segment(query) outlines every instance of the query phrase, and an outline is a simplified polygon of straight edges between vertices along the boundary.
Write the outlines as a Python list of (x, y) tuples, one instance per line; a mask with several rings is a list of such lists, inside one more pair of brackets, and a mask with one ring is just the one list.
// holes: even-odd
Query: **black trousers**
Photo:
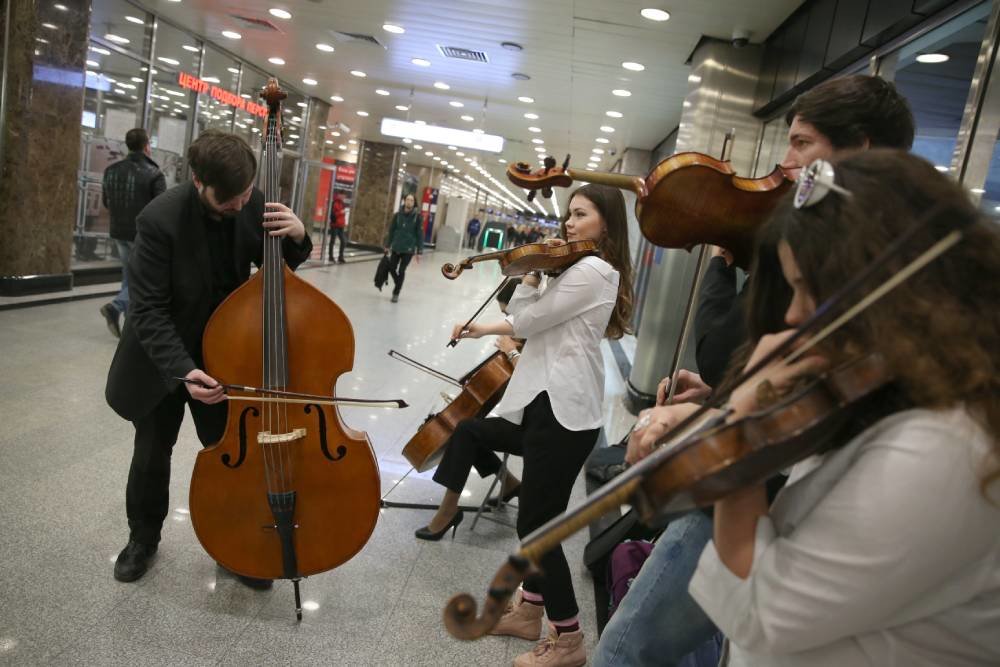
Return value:
[(390, 255), (389, 272), (393, 279), (394, 283), (393, 294), (399, 294), (401, 290), (405, 276), (405, 271), (413, 256), (413, 253), (396, 253), (394, 250)]
[(136, 429), (133, 454), (126, 490), (126, 509), (131, 539), (144, 544), (157, 544), (160, 539), (160, 531), (168, 512), (171, 455), (184, 415), (184, 408), (187, 403), (193, 417), (199, 439), (204, 446), (216, 443), (224, 433), (227, 415), (227, 403), (207, 405), (190, 397), (186, 389), (182, 387), (169, 395), (149, 414), (133, 423)]
[(334, 243), (338, 238), (340, 242), (340, 249), (338, 257), (342, 260), (344, 259), (345, 241), (344, 228), (330, 227), (329, 247), (328, 256), (330, 261), (333, 261), (334, 257)]
[[(461, 492), (474, 466), (481, 476), (498, 473), (501, 462), (494, 452), (499, 451), (522, 456), (524, 461), (517, 522), (517, 534), (521, 539), (566, 510), (574, 483), (597, 440), (599, 429), (572, 431), (565, 428), (554, 417), (547, 393), (542, 392), (525, 409), (521, 426), (500, 418), (471, 419), (459, 423), (449, 442), (433, 478), (451, 491)], [(548, 552), (538, 563), (544, 575), (529, 577), (524, 584), (525, 590), (542, 595), (549, 620), (564, 620), (577, 615), (578, 611), (570, 570), (561, 546)]]

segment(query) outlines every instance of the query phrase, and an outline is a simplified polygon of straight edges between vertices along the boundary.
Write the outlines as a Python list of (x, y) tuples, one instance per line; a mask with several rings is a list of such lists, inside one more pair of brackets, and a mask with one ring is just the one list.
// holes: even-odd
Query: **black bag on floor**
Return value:
[(388, 254), (384, 254), (378, 264), (374, 279), (374, 286), (380, 291), (388, 280), (390, 267)]

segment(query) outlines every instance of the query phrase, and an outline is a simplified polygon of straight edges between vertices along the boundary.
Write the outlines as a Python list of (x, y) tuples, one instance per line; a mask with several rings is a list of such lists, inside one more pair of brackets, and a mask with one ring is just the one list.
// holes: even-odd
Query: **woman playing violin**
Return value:
[[(624, 198), (616, 188), (589, 184), (572, 193), (559, 242), (596, 240), (600, 254), (583, 258), (540, 287), (538, 276), (526, 275), (510, 299), (507, 318), (493, 323), (456, 325), (452, 338), (479, 338), (486, 335), (511, 336), (527, 340), (503, 398), (493, 411), (498, 417), (466, 420), (458, 425), (433, 478), (447, 489), (431, 524), (416, 533), (421, 539), (437, 539), (463, 519), (457, 502), (473, 466), (483, 475), (498, 472), (501, 464), (493, 451), (504, 451), (524, 456), (523, 477), (519, 487), (504, 490), (505, 497), (519, 495), (518, 536), (525, 536), (566, 509), (575, 480), (595, 444), (603, 420), (604, 364), (599, 344), (604, 337), (621, 337), (628, 327), (632, 306), (632, 282)], [(516, 665), (584, 663), (586, 658), (577, 617), (578, 611), (571, 576), (562, 548), (551, 551), (539, 564), (546, 577), (530, 577), (493, 633), (537, 640), (541, 635), (543, 610), (554, 627), (548, 639), (515, 661)]]
[[(882, 354), (894, 379), (892, 391), (906, 407), (885, 416), (846, 443), (793, 466), (788, 483), (769, 509), (763, 487), (746, 488), (715, 503), (714, 536), (701, 557), (689, 591), (732, 643), (731, 665), (1000, 665), (1000, 390), (1000, 231), (977, 212), (962, 189), (921, 159), (896, 151), (878, 150), (843, 158), (835, 163), (835, 190), (799, 209), (784, 203), (761, 232), (758, 248), (774, 247), (793, 297), (785, 316), (788, 326), (800, 325), (827, 297), (930, 210), (943, 211), (919, 232), (904, 256), (885, 268), (891, 274), (958, 225), (968, 224), (965, 239), (843, 327), (820, 352), (787, 364), (776, 362), (739, 388), (730, 398), (731, 420), (747, 416), (790, 389), (797, 380), (871, 351)], [(788, 332), (763, 337), (750, 357), (751, 365), (788, 336)], [(748, 308), (758, 309), (763, 291), (752, 283)]]

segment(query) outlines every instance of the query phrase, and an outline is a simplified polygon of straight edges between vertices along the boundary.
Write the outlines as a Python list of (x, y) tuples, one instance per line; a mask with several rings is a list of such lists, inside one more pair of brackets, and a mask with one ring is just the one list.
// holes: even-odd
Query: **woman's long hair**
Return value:
[[(619, 189), (599, 184), (588, 184), (573, 191), (567, 201), (571, 202), (575, 196), (583, 196), (593, 204), (603, 219), (606, 231), (598, 242), (601, 257), (615, 268), (619, 274), (618, 294), (615, 307), (605, 333), (607, 338), (618, 339), (627, 333), (632, 333), (631, 320), (634, 306), (633, 285), (633, 270), (629, 248), (627, 218), (624, 197)], [(561, 237), (566, 239), (566, 223), (570, 214), (570, 207), (568, 202), (566, 212), (561, 222)]]
[[(922, 159), (898, 150), (879, 149), (853, 154), (835, 162), (836, 182), (853, 194), (849, 198), (832, 192), (813, 207), (795, 209), (786, 198), (759, 233), (759, 245), (776, 248), (781, 240), (790, 246), (806, 286), (818, 305), (870, 264), (887, 245), (929, 214), (934, 215), (907, 244), (905, 250), (887, 263), (879, 280), (888, 278), (955, 228), (966, 226), (964, 239), (858, 315), (830, 339), (834, 355), (847, 356), (848, 351), (877, 351), (883, 355), (901, 390), (914, 406), (938, 409), (963, 405), (993, 439), (995, 462), (983, 477), (983, 489), (1000, 477), (1000, 277), (1000, 227), (978, 212), (963, 189)], [(752, 283), (749, 305), (751, 312), (769, 298), (763, 283)]]

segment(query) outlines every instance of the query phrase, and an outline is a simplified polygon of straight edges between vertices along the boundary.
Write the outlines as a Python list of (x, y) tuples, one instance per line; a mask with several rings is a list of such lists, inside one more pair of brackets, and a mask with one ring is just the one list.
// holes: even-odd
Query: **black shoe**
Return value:
[(450, 528), (452, 531), (452, 538), (453, 540), (458, 526), (462, 522), (464, 515), (463, 510), (458, 510), (449, 523), (440, 531), (436, 533), (431, 532), (427, 527), (423, 527), (415, 531), (415, 536), (419, 539), (431, 541), (440, 541)]
[(391, 298), (391, 302), (393, 303), (397, 303), (399, 299), (399, 295), (397, 293), (393, 293)]
[(339, 257), (338, 262), (338, 263), (342, 264), (346, 263), (346, 261), (344, 257)]
[(248, 587), (255, 590), (270, 590), (273, 586), (273, 579), (262, 579), (235, 574), (236, 578), (243, 584)]
[[(502, 503), (509, 503), (513, 498), (518, 497), (521, 489), (521, 483), (502, 497)], [(487, 500), (485, 506), (494, 508), (498, 507), (501, 500), (495, 497)]]
[(145, 544), (130, 540), (125, 548), (121, 551), (116, 560), (114, 570), (114, 579), (123, 582), (132, 582), (142, 577), (148, 569), (151, 561), (157, 550), (157, 545)]
[(120, 338), (121, 335), (121, 331), (119, 323), (119, 312), (110, 302), (100, 308), (99, 313), (105, 318), (108, 329), (116, 338)]

